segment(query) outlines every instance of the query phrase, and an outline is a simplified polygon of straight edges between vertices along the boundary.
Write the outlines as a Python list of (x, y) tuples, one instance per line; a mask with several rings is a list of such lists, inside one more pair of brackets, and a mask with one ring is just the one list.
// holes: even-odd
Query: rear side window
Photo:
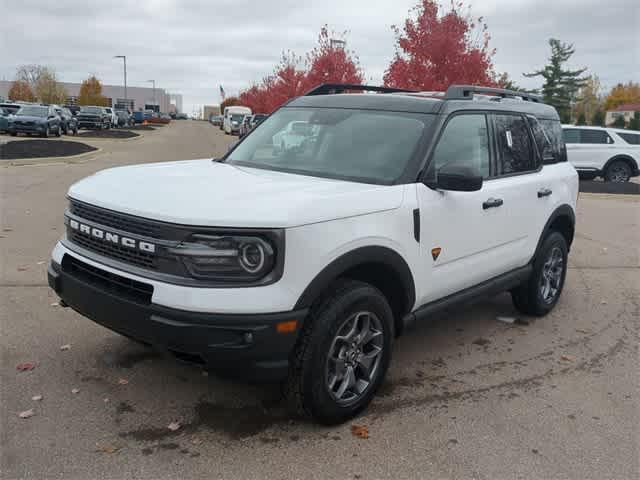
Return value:
[(535, 170), (537, 167), (535, 159), (532, 140), (529, 133), (527, 124), (523, 116), (511, 114), (501, 114), (499, 115), (494, 115), (494, 121), (496, 132), (498, 160), (498, 175), (505, 175)]
[(580, 132), (580, 143), (585, 144), (610, 144), (614, 143), (612, 139), (606, 131), (602, 130), (582, 129)]
[(626, 133), (616, 132), (626, 143), (634, 145), (640, 145), (640, 134)]
[(551, 148), (553, 157), (553, 161), (549, 162), (543, 157), (544, 163), (565, 162), (567, 161), (566, 147), (565, 145), (566, 139), (563, 138), (563, 130), (559, 120), (540, 119), (538, 120), (551, 144)]
[(580, 130), (576, 129), (563, 129), (563, 134), (564, 142), (568, 144), (576, 144), (580, 143)]
[(544, 164), (556, 163), (556, 159), (553, 151), (553, 147), (551, 141), (541, 125), (535, 117), (531, 116), (527, 116), (539, 154)]

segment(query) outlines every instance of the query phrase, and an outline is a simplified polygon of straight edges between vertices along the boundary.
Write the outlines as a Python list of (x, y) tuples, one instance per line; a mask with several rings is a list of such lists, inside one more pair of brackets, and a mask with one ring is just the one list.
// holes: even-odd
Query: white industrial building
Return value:
[[(174, 110), (181, 113), (182, 105), (182, 95), (178, 94), (170, 94), (161, 88), (127, 86), (126, 103), (125, 100), (125, 91), (124, 86), (108, 85), (103, 85), (102, 95), (108, 99), (112, 107), (124, 108), (127, 104), (132, 110), (149, 109), (154, 109), (163, 112), (168, 112)], [(68, 95), (67, 104), (75, 104), (79, 95), (81, 84), (75, 83), (61, 82), (65, 89)], [(8, 98), (8, 93), (11, 87), (11, 81), (0, 80), (0, 98)], [(171, 105), (175, 106), (173, 109)]]

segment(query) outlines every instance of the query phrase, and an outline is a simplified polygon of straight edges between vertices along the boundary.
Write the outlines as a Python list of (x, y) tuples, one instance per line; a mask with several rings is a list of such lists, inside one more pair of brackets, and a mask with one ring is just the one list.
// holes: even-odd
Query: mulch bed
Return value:
[(118, 139), (123, 139), (137, 137), (140, 135), (128, 130), (119, 130), (111, 129), (109, 130), (95, 130), (85, 131), (77, 135), (78, 137), (91, 138)]
[(79, 142), (60, 140), (37, 140), (33, 140), (15, 141), (11, 141), (5, 144), (0, 144), (0, 160), (24, 159), (50, 157), (65, 157), (80, 154), (97, 150), (97, 148)]
[(132, 126), (126, 128), (129, 130), (138, 130), (151, 131), (156, 129), (153, 126), (149, 125), (144, 125), (139, 124)]
[(587, 193), (618, 194), (629, 194), (636, 195), (640, 194), (640, 184), (630, 182), (622, 183), (618, 183), (599, 181), (588, 181), (584, 180), (579, 182), (579, 191)]

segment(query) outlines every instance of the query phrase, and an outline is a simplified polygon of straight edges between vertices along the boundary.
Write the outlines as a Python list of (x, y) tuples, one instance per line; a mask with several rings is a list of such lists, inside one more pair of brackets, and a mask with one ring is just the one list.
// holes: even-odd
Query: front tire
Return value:
[(311, 309), (290, 360), (289, 374), (284, 387), (284, 392), (289, 408), (294, 414), (313, 418), (320, 423), (328, 425), (341, 423), (355, 416), (368, 405), (383, 381), (390, 361), (393, 338), (393, 315), (387, 300), (377, 288), (363, 282), (342, 279)]
[(626, 161), (622, 160), (615, 160), (608, 166), (604, 174), (604, 178), (606, 182), (623, 183), (628, 182), (631, 177), (631, 167)]
[(555, 306), (562, 292), (566, 275), (568, 252), (568, 248), (564, 236), (557, 231), (553, 231), (545, 238), (533, 264), (533, 270), (528, 280), (524, 283), (511, 291), (513, 303), (517, 310), (527, 315), (542, 316), (550, 312)]

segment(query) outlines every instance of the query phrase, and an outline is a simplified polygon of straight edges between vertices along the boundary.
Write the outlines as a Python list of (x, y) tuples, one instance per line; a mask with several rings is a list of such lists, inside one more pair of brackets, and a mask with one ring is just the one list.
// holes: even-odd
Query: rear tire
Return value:
[(297, 415), (313, 418), (320, 423), (328, 425), (341, 423), (355, 416), (368, 405), (383, 381), (390, 361), (393, 338), (393, 315), (387, 300), (378, 289), (364, 282), (348, 280), (340, 280), (312, 307), (290, 358), (289, 374), (284, 386), (284, 394), (290, 411)]
[(604, 173), (604, 177), (605, 181), (609, 182), (618, 183), (623, 183), (628, 182), (631, 177), (631, 167), (626, 161), (622, 160), (615, 160), (609, 165)]
[(511, 291), (513, 304), (519, 312), (527, 315), (542, 316), (550, 312), (555, 306), (562, 292), (566, 275), (568, 252), (567, 244), (563, 235), (558, 232), (553, 231), (545, 238), (533, 264), (533, 269), (528, 280)]

